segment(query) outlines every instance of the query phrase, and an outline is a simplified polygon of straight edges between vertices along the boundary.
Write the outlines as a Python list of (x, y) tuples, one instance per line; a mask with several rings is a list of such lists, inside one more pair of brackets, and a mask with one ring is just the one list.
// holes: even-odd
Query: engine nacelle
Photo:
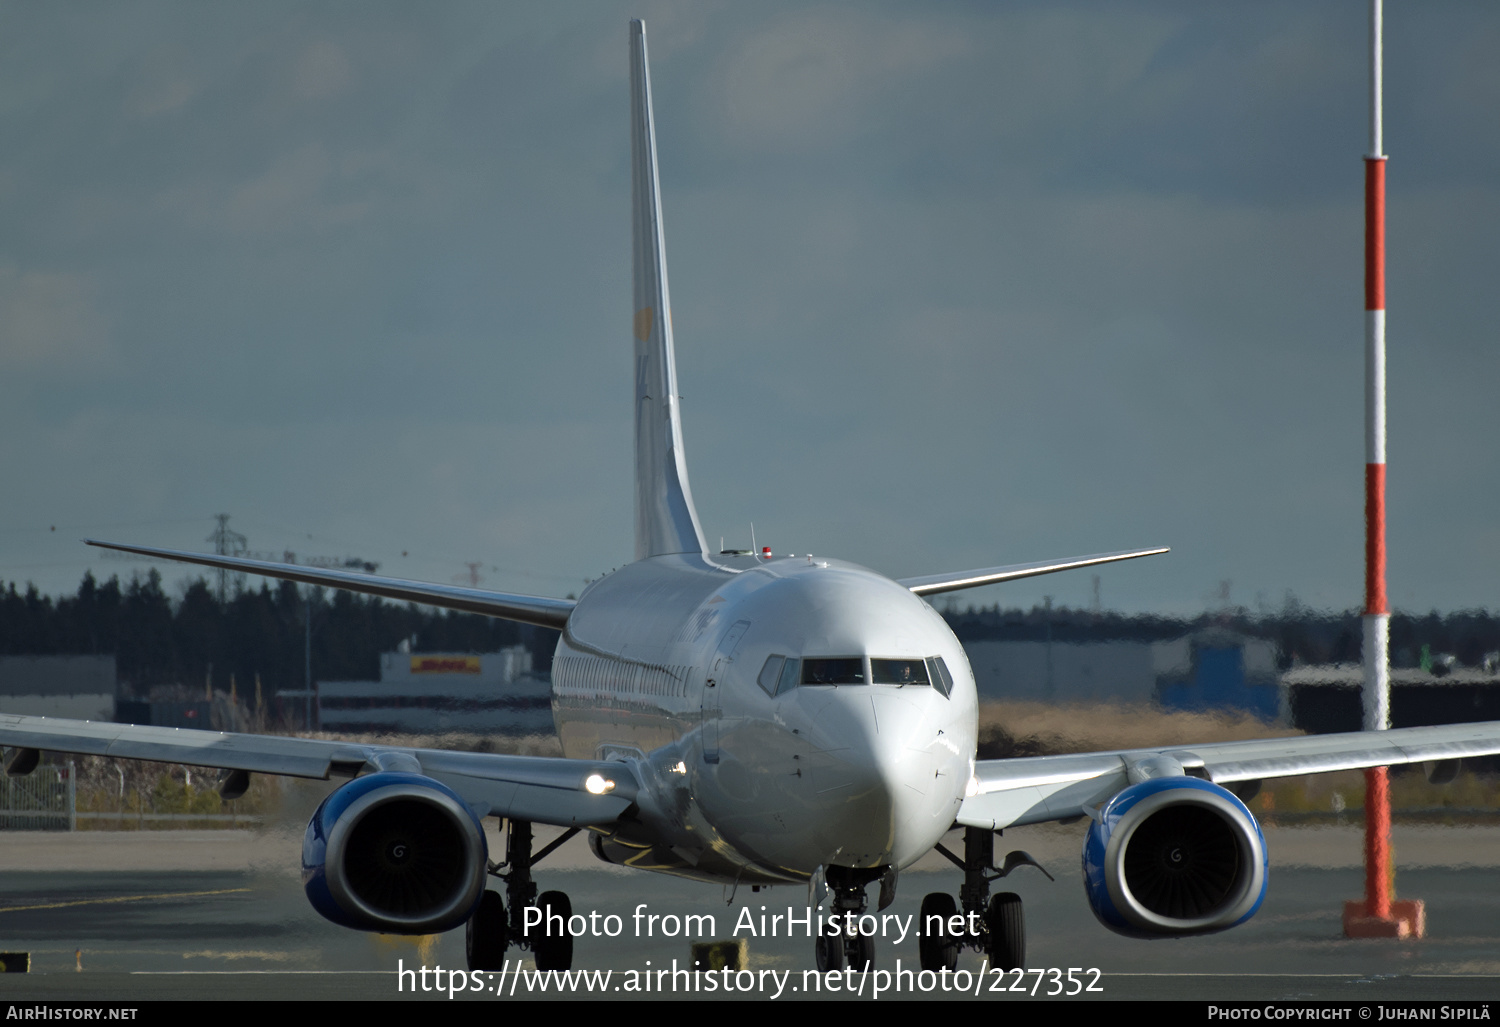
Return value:
[(487, 848), (480, 822), (456, 793), (436, 780), (412, 773), (383, 772), (355, 779), (327, 797), (311, 818), (303, 841), (303, 883), (310, 902), (322, 916), (343, 926), (386, 933), (421, 934), (444, 932), (467, 921), (483, 894), (487, 869)]
[(1260, 907), (1267, 887), (1267, 858), (1263, 834), (1252, 814), (1238, 798), (1218, 785), (1190, 776), (1154, 778), (1128, 787), (1109, 801), (1091, 825), (1083, 850), (1084, 885), (1093, 911), (1101, 923), (1117, 933), (1141, 937), (1190, 935), (1224, 930), (1248, 920)]

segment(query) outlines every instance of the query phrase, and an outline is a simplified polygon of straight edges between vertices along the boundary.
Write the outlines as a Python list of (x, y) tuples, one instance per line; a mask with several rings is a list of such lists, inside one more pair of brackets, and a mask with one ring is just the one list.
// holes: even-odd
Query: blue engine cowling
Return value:
[(466, 922), (482, 897), (487, 873), (487, 848), (480, 822), (456, 793), (436, 780), (413, 773), (383, 772), (356, 779), (328, 795), (311, 818), (304, 839), (302, 863), (305, 892), (314, 908), (326, 918), (345, 927), (399, 934), (422, 934), (443, 932)]
[(1226, 930), (1248, 920), (1259, 909), (1267, 887), (1267, 858), (1263, 834), (1250, 811), (1234, 794), (1210, 782), (1184, 775), (1149, 779), (1124, 789), (1105, 805), (1090, 827), (1083, 850), (1084, 883), (1090, 904), (1099, 922), (1117, 933), (1140, 937), (1179, 936)]

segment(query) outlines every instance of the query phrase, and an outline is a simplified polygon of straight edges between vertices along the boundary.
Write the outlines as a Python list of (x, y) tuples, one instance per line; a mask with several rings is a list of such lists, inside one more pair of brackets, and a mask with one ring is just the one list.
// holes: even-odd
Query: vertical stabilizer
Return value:
[(630, 22), (632, 139), (633, 257), (634, 290), (636, 558), (679, 553), (706, 553), (706, 547), (691, 497), (683, 451), (662, 224), (660, 193), (644, 23), (637, 20)]

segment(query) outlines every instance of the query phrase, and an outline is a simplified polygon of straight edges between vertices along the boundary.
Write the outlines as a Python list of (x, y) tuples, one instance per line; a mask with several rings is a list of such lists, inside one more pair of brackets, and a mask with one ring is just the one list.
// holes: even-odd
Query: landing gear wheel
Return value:
[(844, 940), (842, 936), (834, 936), (820, 935), (815, 939), (815, 962), (818, 970), (822, 972), (842, 970), (844, 965)]
[[(950, 918), (958, 914), (955, 898), (949, 893), (930, 893), (923, 897), (920, 914), (919, 958), (922, 969), (936, 972), (944, 970), (951, 971), (956, 969), (960, 947), (959, 939), (947, 933)], [(941, 919), (943, 934), (928, 934), (928, 926), (933, 916)]]
[(1021, 898), (1016, 893), (1000, 893), (991, 898), (985, 918), (988, 934), (987, 952), (991, 967), (1002, 970), (1023, 969), (1025, 960), (1025, 938), (1024, 917)]
[[(552, 970), (570, 970), (573, 956), (573, 938), (566, 927), (572, 915), (570, 901), (565, 893), (558, 891), (546, 891), (537, 898), (536, 906), (543, 912), (543, 923), (532, 930), (541, 932), (533, 935), (533, 950), (537, 970), (541, 971)], [(561, 935), (547, 932), (548, 923), (554, 923), (551, 917), (561, 917), (564, 927)]]
[(875, 943), (874, 938), (860, 934), (844, 938), (844, 952), (849, 968), (859, 972), (863, 972), (874, 968)]
[(504, 902), (499, 892), (486, 890), (474, 912), (468, 920), (466, 930), (466, 950), (468, 969), (472, 971), (494, 971), (503, 969), (508, 940), (508, 932)]

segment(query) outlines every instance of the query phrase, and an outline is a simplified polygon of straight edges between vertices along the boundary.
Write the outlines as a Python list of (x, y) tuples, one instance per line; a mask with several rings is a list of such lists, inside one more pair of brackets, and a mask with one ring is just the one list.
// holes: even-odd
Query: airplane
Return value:
[[(993, 969), (1024, 966), (1025, 926), (1020, 897), (990, 885), (1035, 860), (1017, 850), (996, 864), (995, 840), (1007, 827), (1089, 818), (1083, 856), (1086, 899), (1105, 928), (1134, 937), (1186, 936), (1227, 929), (1253, 917), (1267, 892), (1268, 868), (1264, 836), (1244, 800), (1266, 778), (1500, 753), (1500, 722), (1002, 760), (977, 760), (977, 693), (964, 648), (926, 598), (946, 592), (1165, 553), (1160, 547), (895, 579), (821, 555), (709, 549), (694, 507), (684, 459), (645, 27), (630, 22), (634, 301), (635, 561), (589, 584), (575, 601), (88, 539), (88, 545), (492, 616), (560, 630), (553, 663), (552, 709), (564, 756), (544, 758), (0, 715), (6, 774), (29, 774), (45, 750), (220, 767), (223, 798), (242, 796), (253, 774), (348, 779), (318, 806), (303, 837), (302, 874), (308, 901), (329, 921), (360, 930), (423, 935), (464, 927), (470, 970), (500, 970), (511, 947), (531, 950), (538, 970), (571, 968), (572, 936), (542, 928), (528, 912), (544, 908), (567, 923), (572, 907), (562, 891), (539, 892), (533, 869), (566, 840), (585, 830), (594, 855), (605, 862), (731, 885), (799, 886), (838, 923), (857, 922), (876, 883), (880, 910), (895, 899), (902, 871), (935, 847), (964, 871), (959, 894), (929, 893), (921, 902), (920, 962), (924, 970), (954, 969), (962, 948), (980, 951)], [(875, 960), (873, 938), (848, 929), (815, 937), (817, 968), (869, 970)], [(492, 862), (481, 825), (486, 816), (506, 824), (505, 859)], [(539, 850), (532, 839), (534, 824), (562, 826), (564, 834)], [(961, 856), (940, 843), (955, 825), (964, 828)]]

